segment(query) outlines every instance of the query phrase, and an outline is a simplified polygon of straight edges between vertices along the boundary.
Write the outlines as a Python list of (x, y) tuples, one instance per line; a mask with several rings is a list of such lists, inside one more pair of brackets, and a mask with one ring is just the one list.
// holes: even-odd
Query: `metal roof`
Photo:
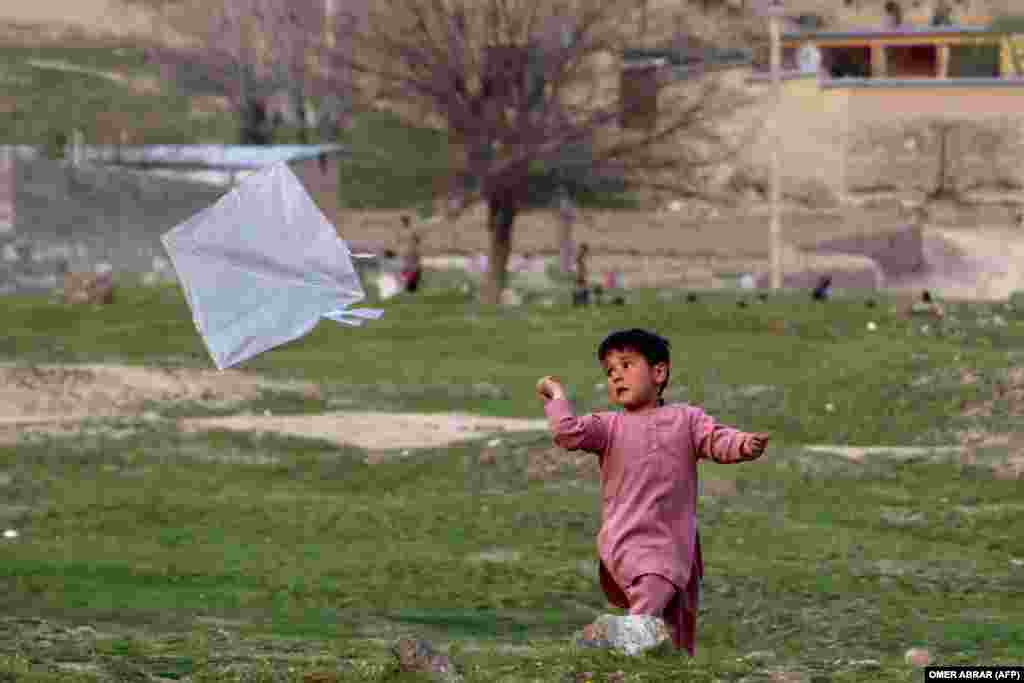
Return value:
[(83, 160), (87, 161), (109, 163), (172, 166), (183, 166), (222, 169), (259, 169), (281, 162), (290, 162), (317, 158), (321, 154), (331, 155), (347, 151), (347, 147), (337, 144), (314, 145), (151, 145), (141, 146), (83, 145), (81, 151)]

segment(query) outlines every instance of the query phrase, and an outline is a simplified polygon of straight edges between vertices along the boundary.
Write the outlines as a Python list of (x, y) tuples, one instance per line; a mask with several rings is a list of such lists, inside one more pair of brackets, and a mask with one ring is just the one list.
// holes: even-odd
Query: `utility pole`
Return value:
[(778, 291), (782, 285), (780, 206), (781, 194), (780, 177), (781, 155), (780, 151), (781, 139), (779, 123), (779, 112), (782, 98), (781, 83), (781, 22), (784, 9), (781, 0), (768, 0), (764, 12), (768, 16), (771, 42), (770, 60), (774, 110), (772, 128), (771, 174), (772, 178), (771, 199), (771, 288)]

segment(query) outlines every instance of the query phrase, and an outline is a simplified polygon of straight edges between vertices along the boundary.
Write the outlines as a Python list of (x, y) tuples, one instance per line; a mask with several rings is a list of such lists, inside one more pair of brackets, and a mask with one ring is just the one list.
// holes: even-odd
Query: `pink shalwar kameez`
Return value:
[(567, 399), (547, 401), (545, 409), (555, 444), (568, 450), (582, 450), (599, 455), (602, 486), (602, 526), (597, 539), (601, 585), (610, 603), (634, 614), (651, 614), (664, 618), (672, 631), (674, 645), (694, 656), (697, 611), (703, 566), (696, 520), (697, 484), (697, 460), (707, 457), (721, 463), (736, 463), (754, 458), (742, 455), (742, 446), (752, 435), (720, 424), (696, 406), (681, 404), (661, 406), (647, 413), (601, 412), (576, 418)]

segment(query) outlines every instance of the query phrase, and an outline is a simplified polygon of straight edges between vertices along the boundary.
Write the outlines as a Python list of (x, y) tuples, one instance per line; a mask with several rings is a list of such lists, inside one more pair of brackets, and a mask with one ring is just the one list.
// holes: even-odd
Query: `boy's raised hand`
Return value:
[(754, 433), (749, 435), (743, 446), (743, 456), (756, 458), (762, 455), (766, 447), (770, 436), (766, 433)]
[(558, 379), (552, 376), (546, 376), (537, 381), (536, 388), (538, 395), (543, 401), (565, 398), (564, 389)]

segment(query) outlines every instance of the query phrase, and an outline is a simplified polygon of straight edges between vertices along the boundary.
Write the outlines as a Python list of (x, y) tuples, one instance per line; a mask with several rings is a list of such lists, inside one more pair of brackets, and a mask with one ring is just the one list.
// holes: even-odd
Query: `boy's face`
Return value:
[(631, 349), (610, 351), (601, 363), (606, 373), (608, 396), (611, 403), (623, 406), (629, 412), (656, 407), (658, 398), (658, 386), (667, 380), (668, 364), (659, 363), (652, 367), (643, 355)]

